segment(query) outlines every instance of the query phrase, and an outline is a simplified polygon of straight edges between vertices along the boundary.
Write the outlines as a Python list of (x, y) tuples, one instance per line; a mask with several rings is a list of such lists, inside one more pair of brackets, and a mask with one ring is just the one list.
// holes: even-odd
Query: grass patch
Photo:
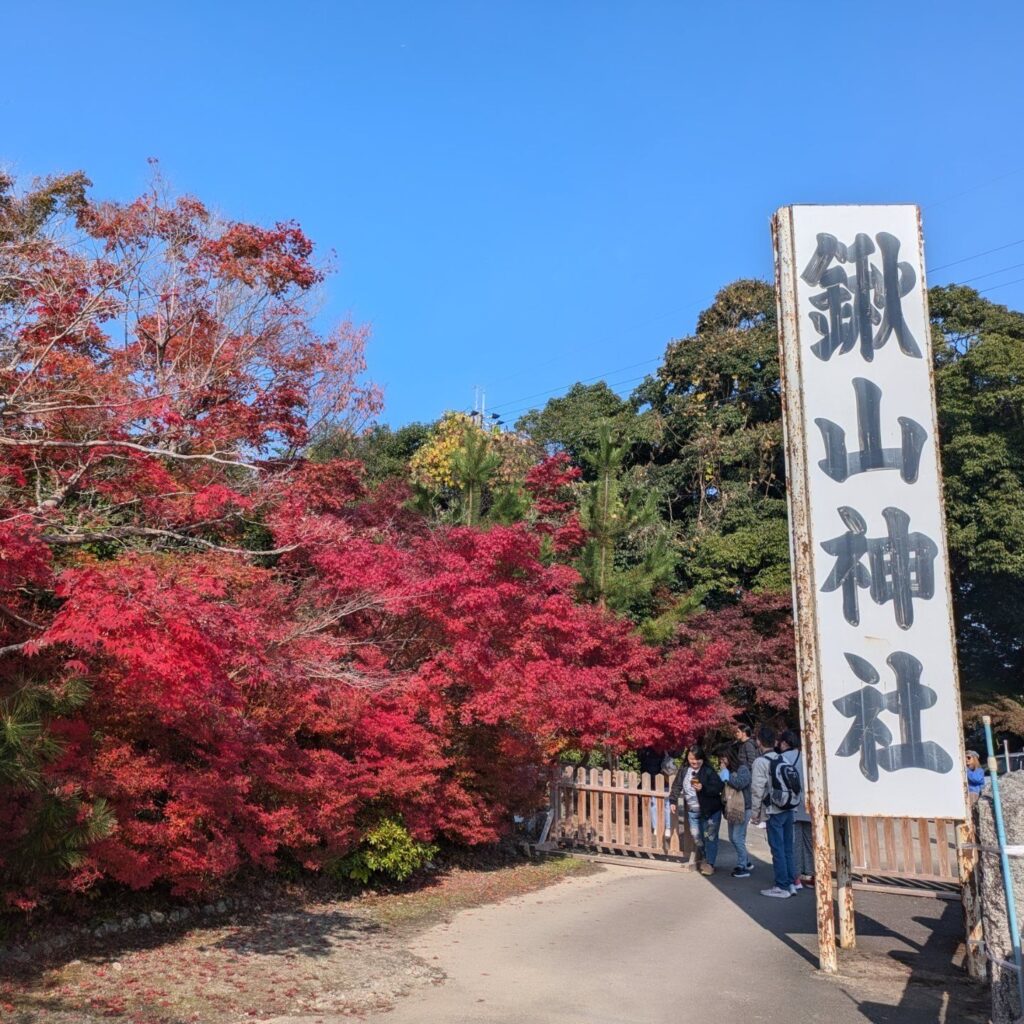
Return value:
[(412, 892), (362, 897), (360, 907), (385, 928), (420, 929), (448, 919), (460, 910), (497, 902), (514, 896), (537, 891), (565, 878), (590, 875), (603, 870), (600, 866), (585, 860), (566, 856), (547, 858), (492, 870), (469, 870), (456, 868), (437, 878), (434, 883)]

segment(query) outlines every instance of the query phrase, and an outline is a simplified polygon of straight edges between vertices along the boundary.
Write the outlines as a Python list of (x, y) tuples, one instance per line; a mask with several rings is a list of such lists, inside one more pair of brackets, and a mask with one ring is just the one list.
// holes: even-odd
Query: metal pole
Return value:
[(1006, 769), (1007, 774), (1011, 771), (1011, 766), (1009, 744), (1008, 740), (1004, 739), (1003, 744)]
[(1009, 930), (1016, 971), (1020, 1011), (1024, 1013), (1024, 965), (1022, 961), (1021, 943), (1009, 857), (1006, 850), (1006, 836), (1000, 796), (997, 764), (994, 748), (990, 716), (984, 716), (983, 721), (986, 741), (987, 763), (989, 769), (991, 782), (994, 814), (1003, 880)]

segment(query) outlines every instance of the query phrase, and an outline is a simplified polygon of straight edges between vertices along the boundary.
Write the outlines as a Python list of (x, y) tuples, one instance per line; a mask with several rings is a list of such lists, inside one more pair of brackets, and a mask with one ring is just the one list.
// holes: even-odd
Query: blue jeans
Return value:
[(751, 811), (748, 807), (745, 813), (743, 821), (738, 823), (728, 823), (728, 840), (735, 847), (738, 868), (745, 869), (750, 862), (746, 844), (747, 831), (751, 816)]
[(772, 855), (775, 886), (788, 890), (796, 878), (796, 869), (794, 852), (793, 809), (778, 812), (767, 815), (767, 838)]
[(659, 799), (651, 797), (649, 803), (649, 819), (651, 831), (657, 833), (670, 830), (671, 826), (671, 811), (670, 802), (666, 799)]
[(716, 861), (719, 843), (719, 835), (722, 812), (718, 812), (708, 817), (704, 817), (698, 812), (688, 810), (687, 814), (690, 830), (702, 860), (713, 867)]

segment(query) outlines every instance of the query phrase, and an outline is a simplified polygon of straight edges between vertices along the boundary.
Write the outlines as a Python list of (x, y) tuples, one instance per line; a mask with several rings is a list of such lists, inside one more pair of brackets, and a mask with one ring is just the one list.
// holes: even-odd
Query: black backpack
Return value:
[(769, 798), (772, 806), (780, 810), (790, 810), (799, 804), (802, 792), (802, 786), (800, 776), (795, 761), (791, 764), (780, 754), (768, 756), (769, 764), (770, 788)]

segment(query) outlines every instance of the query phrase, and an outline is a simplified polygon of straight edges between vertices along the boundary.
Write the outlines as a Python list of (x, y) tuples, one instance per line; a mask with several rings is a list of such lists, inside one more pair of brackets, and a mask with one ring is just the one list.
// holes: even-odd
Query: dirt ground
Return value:
[(136, 1024), (218, 1024), (257, 1021), (285, 1024), (328, 1024), (339, 1017), (358, 1018), (393, 1006), (395, 1001), (421, 987), (441, 984), (446, 976), (437, 965), (412, 953), (408, 946), (417, 934), (465, 909), (536, 891), (564, 878), (600, 870), (580, 860), (555, 859), (484, 870), (454, 869), (416, 891), (391, 894), (369, 893), (359, 897), (243, 913), (201, 927), (133, 933), (102, 941), (47, 963), (32, 963), (0, 981), (0, 1020), (5, 1024), (95, 1024), (112, 1021)]

